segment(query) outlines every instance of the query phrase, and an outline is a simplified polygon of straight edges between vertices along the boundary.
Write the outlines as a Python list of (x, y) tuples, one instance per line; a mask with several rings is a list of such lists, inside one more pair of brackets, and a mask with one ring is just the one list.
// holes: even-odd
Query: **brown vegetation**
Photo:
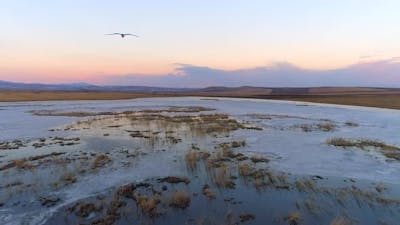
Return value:
[(270, 160), (266, 158), (263, 157), (253, 156), (249, 159), (254, 163), (262, 163), (260, 162), (268, 163)]
[(227, 88), (208, 88), (196, 92), (174, 93), (162, 93), (158, 94), (150, 93), (134, 93), (112, 92), (76, 92), (46, 91), (0, 91), (0, 102), (29, 101), (64, 100), (102, 100), (125, 99), (149, 97), (194, 96), (225, 97), (255, 98), (264, 99), (271, 99), (288, 100), (309, 102), (339, 104), (376, 107), (385, 108), (400, 109), (400, 93), (399, 89), (369, 88), (341, 87), (302, 88), (265, 88), (249, 87)]
[(185, 156), (185, 160), (187, 167), (191, 170), (195, 170), (197, 167), (197, 162), (199, 161), (200, 157), (200, 156), (199, 152), (192, 150), (190, 151), (188, 151)]
[(243, 215), (239, 215), (240, 222), (246, 222), (252, 220), (256, 219), (255, 218), (255, 215), (251, 214), (241, 214)]
[(42, 206), (49, 207), (56, 205), (61, 199), (55, 196), (50, 196), (46, 197), (41, 197), (39, 200)]
[(153, 217), (157, 215), (157, 206), (160, 202), (160, 200), (154, 197), (148, 197), (140, 195), (134, 195), (133, 198), (135, 201), (138, 207), (145, 213), (152, 217)]
[(149, 97), (161, 97), (166, 95), (155, 94), (145, 93), (133, 93), (111, 92), (79, 92), (45, 91), (0, 91), (0, 102), (5, 102), (28, 101), (38, 101), (61, 100), (108, 100), (127, 99)]
[(246, 163), (241, 163), (243, 164), (239, 164), (238, 168), (239, 172), (239, 175), (245, 177), (246, 177), (252, 174), (253, 173), (253, 169), (250, 165)]
[(305, 192), (310, 191), (315, 192), (317, 189), (316, 185), (315, 187), (315, 182), (311, 180), (305, 179), (301, 180), (299, 180), (295, 181), (295, 185), (298, 190), (298, 191), (303, 192), (301, 191)]
[(17, 169), (32, 169), (33, 167), (33, 165), (29, 163), (24, 159), (20, 159), (22, 160), (16, 160), (15, 159), (14, 164)]
[(330, 225), (351, 225), (352, 223), (351, 221), (342, 217), (337, 217), (331, 221)]
[(292, 126), (292, 128), (299, 129), (300, 129), (304, 132), (311, 132), (316, 131), (329, 132), (333, 131), (336, 129), (336, 125), (332, 123), (321, 123), (317, 124), (301, 124)]
[(244, 141), (233, 141), (229, 142), (226, 142), (220, 143), (217, 147), (224, 149), (229, 148), (237, 148), (246, 146), (246, 142)]
[(385, 190), (386, 190), (385, 186), (382, 185), (384, 184), (377, 184), (375, 187), (376, 191), (380, 193), (381, 192)]
[(114, 199), (112, 200), (111, 200), (106, 211), (106, 215), (102, 218), (93, 222), (92, 224), (95, 225), (110, 225), (115, 224), (115, 222), (120, 216), (119, 209), (127, 204), (124, 202), (118, 199)]
[(191, 181), (187, 178), (183, 178), (171, 176), (169, 176), (167, 177), (158, 179), (159, 182), (171, 183), (173, 184), (182, 183), (189, 184), (190, 182)]
[(286, 217), (285, 215), (284, 219), (289, 225), (298, 225), (300, 221), (300, 214), (297, 212), (293, 212), (289, 213)]
[[(156, 113), (171, 112), (185, 112), (187, 113), (196, 112), (211, 111), (216, 110), (211, 108), (193, 106), (191, 107), (178, 107), (174, 106), (176, 107), (170, 107), (166, 109), (161, 109), (153, 110), (155, 109), (150, 109), (135, 111), (113, 112), (95, 112), (67, 111), (45, 110), (33, 110), (29, 112), (33, 114), (33, 115), (42, 116), (56, 116), (77, 117), (100, 116), (105, 116), (122, 114), (143, 113), (152, 114)], [(118, 126), (108, 126), (111, 127), (120, 127)]]
[(344, 105), (349, 105), (362, 106), (383, 108), (400, 109), (400, 94), (383, 94), (357, 95), (351, 94), (345, 95), (333, 95), (323, 96), (319, 95), (297, 96), (269, 96), (257, 97), (255, 98), (275, 99), (284, 100), (299, 101), (319, 103), (339, 104)]
[(72, 211), (76, 211), (75, 214), (80, 217), (87, 217), (92, 213), (97, 211), (101, 211), (102, 210), (102, 206), (97, 206), (93, 203), (77, 203), (77, 204), (73, 206), (70, 210)]
[(189, 196), (183, 191), (177, 191), (173, 193), (172, 192), (170, 199), (170, 206), (171, 206), (179, 208), (184, 209), (190, 205), (190, 201), (191, 201)]
[(393, 149), (400, 150), (400, 148), (399, 148), (395, 146), (391, 146), (379, 141), (364, 139), (354, 140), (342, 138), (332, 138), (327, 141), (327, 144), (339, 147), (347, 148), (348, 147), (355, 147), (359, 148), (364, 149), (368, 147), (372, 147), (386, 149)]
[(0, 150), (12, 150), (19, 149), (21, 147), (25, 147), (26, 142), (25, 144), (23, 141), (19, 140), (14, 140), (12, 141), (0, 142)]
[(209, 185), (207, 184), (205, 184), (202, 189), (202, 191), (203, 195), (207, 197), (209, 199), (215, 199), (216, 195), (215, 197), (214, 191), (213, 193)]
[(360, 125), (356, 122), (348, 121), (344, 123), (346, 124), (344, 125), (351, 127), (357, 127)]
[(226, 188), (233, 189), (235, 188), (235, 184), (233, 181), (231, 172), (229, 170), (226, 165), (222, 164), (221, 166), (217, 167), (215, 167), (210, 170), (213, 181), (219, 188)]
[(364, 139), (354, 140), (342, 138), (334, 138), (327, 140), (326, 144), (344, 148), (348, 148), (352, 147), (357, 148), (364, 150), (369, 150), (367, 149), (374, 148), (380, 150), (380, 152), (388, 158), (394, 159), (396, 160), (400, 160), (400, 147), (389, 145), (381, 141)]
[(66, 173), (61, 176), (61, 180), (67, 183), (75, 183), (77, 180), (76, 176), (72, 173)]
[(105, 165), (111, 161), (111, 160), (107, 155), (103, 154), (97, 156), (96, 157), (93, 162), (92, 167), (92, 169), (95, 169), (103, 167)]

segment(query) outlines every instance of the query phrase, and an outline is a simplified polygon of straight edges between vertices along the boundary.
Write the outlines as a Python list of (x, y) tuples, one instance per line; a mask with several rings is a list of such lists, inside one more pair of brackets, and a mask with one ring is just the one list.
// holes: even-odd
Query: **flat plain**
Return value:
[(246, 98), (284, 100), (323, 103), (349, 105), (374, 107), (383, 108), (400, 109), (400, 89), (370, 88), (317, 88), (264, 88), (250, 87), (228, 88), (216, 87), (214, 88), (208, 88), (194, 91), (178, 92), (104, 92), (82, 91), (77, 92), (53, 91), (0, 91), (0, 102), (31, 101), (66, 100), (109, 100), (128, 99), (148, 97), (163, 97), (186, 96), (221, 97)]

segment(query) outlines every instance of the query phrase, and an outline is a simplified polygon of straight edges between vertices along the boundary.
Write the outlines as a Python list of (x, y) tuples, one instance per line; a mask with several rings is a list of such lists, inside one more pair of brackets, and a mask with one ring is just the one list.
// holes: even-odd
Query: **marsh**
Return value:
[[(1, 103), (0, 119), (0, 171), (1, 175), (0, 198), (0, 223), (5, 224), (233, 224), (241, 223), (256, 224), (334, 224), (342, 222), (353, 224), (396, 224), (399, 218), (400, 198), (398, 175), (400, 171), (400, 162), (388, 154), (382, 154), (382, 146), (390, 146), (390, 151), (397, 151), (400, 141), (396, 133), (400, 128), (400, 112), (395, 110), (360, 107), (350, 107), (309, 103), (307, 107), (301, 107), (297, 102), (220, 98), (208, 99), (193, 97), (171, 97), (108, 101), (31, 102)], [(374, 140), (379, 146), (369, 145), (368, 151), (359, 151), (356, 140)], [(345, 140), (352, 145), (341, 148), (326, 140)]]

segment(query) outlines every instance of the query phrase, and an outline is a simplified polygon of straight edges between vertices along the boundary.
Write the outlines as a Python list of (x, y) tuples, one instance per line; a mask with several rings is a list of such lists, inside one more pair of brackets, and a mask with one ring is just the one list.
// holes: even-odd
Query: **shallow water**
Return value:
[[(396, 110), (304, 103), (244, 99), (181, 97), (177, 98), (153, 98), (113, 101), (74, 101), (11, 103), (0, 103), (0, 141), (25, 140), (27, 146), (12, 150), (0, 150), (0, 167), (13, 160), (57, 152), (66, 153), (60, 157), (52, 157), (58, 163), (37, 161), (40, 165), (32, 170), (22, 170), (0, 171), (2, 175), (1, 182), (2, 186), (19, 182), (24, 184), (0, 188), (0, 203), (5, 204), (0, 209), (0, 220), (2, 224), (42, 224), (49, 220), (56, 221), (62, 209), (72, 203), (98, 194), (127, 183), (165, 176), (191, 176), (182, 160), (185, 154), (194, 142), (202, 149), (212, 150), (217, 143), (232, 140), (245, 140), (247, 144), (240, 152), (269, 158), (268, 167), (274, 170), (289, 173), (296, 177), (317, 175), (337, 180), (352, 178), (368, 190), (373, 189), (375, 184), (383, 183), (389, 190), (384, 194), (397, 199), (400, 182), (397, 178), (400, 171), (400, 162), (389, 160), (376, 151), (366, 151), (336, 148), (325, 144), (327, 139), (335, 137), (374, 139), (393, 145), (400, 146), (400, 139), (397, 131), (400, 130), (400, 111)], [(90, 117), (36, 116), (29, 112), (35, 110), (53, 110), (59, 112), (112, 112), (135, 111), (147, 109), (164, 109), (171, 106), (179, 106), (183, 107), (198, 106), (217, 109), (213, 111), (190, 113), (160, 113), (164, 115), (187, 115), (225, 113), (247, 125), (262, 128), (264, 130), (240, 129), (227, 133), (221, 133), (217, 137), (211, 136), (200, 126), (191, 127), (181, 123), (168, 123), (152, 120), (146, 122), (105, 116)], [(272, 210), (271, 206), (257, 205), (258, 194), (239, 185), (234, 196), (249, 200), (242, 206), (234, 206), (235, 211), (244, 208), (254, 208), (253, 213), (257, 214), (258, 222), (267, 220), (260, 217), (263, 208)], [(90, 170), (91, 154), (107, 153), (112, 161), (102, 168), (93, 172), (78, 173), (76, 168)], [(45, 143), (52, 143), (50, 137), (80, 137), (79, 143), (72, 145), (53, 144), (39, 148), (34, 148), (31, 143), (37, 143), (39, 138), (47, 138)], [(287, 196), (288, 200), (283, 202), (278, 215), (285, 209), (291, 211), (288, 205), (299, 196), (297, 192), (271, 192), (263, 196), (263, 202)], [(316, 129), (305, 132), (298, 125), (311, 125), (328, 123), (335, 124), (335, 130), (326, 132)], [(68, 172), (75, 173), (78, 181), (70, 184), (54, 184), (62, 174)], [(61, 199), (54, 206), (42, 207), (38, 199), (44, 196), (56, 196)], [(131, 133), (135, 130), (161, 132), (150, 136), (154, 138), (132, 138)], [(192, 205), (188, 210), (207, 209), (201, 201)], [(107, 118), (89, 123), (74, 123), (78, 121), (91, 121), (92, 118)], [(389, 216), (378, 209), (374, 218)], [(352, 210), (358, 217), (369, 209)], [(307, 220), (311, 225), (322, 221), (311, 217)], [(221, 207), (216, 203), (209, 207), (221, 208), (221, 212), (231, 207)], [(360, 125), (355, 127), (344, 125), (350, 121)], [(327, 186), (338, 186), (338, 182), (325, 182)], [(166, 219), (163, 224), (169, 224), (175, 216)], [(135, 157), (127, 157), (128, 154), (136, 154)], [(361, 221), (371, 220), (364, 216)], [(183, 139), (174, 143), (176, 138)], [(86, 156), (90, 159), (79, 159)]]

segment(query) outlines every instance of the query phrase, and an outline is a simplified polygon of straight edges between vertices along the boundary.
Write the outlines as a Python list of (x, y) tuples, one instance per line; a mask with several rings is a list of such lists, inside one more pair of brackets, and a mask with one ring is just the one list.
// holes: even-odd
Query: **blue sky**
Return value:
[[(149, 76), (158, 77), (176, 72), (177, 64), (186, 64), (203, 67), (212, 68), (216, 71), (239, 71), (262, 67), (272, 67), (278, 62), (290, 63), (304, 70), (332, 71), (362, 63), (382, 61), (400, 56), (400, 13), (400, 1), (388, 0), (382, 1), (374, 0), (345, 0), (251, 1), (229, 0), (212, 1), (208, 0), (196, 1), (152, 1), (60, 0), (56, 1), (46, 0), (2, 0), (0, 10), (0, 50), (2, 54), (0, 61), (0, 80), (53, 83), (82, 81), (98, 83), (119, 81), (121, 77), (132, 76), (140, 77)], [(111, 32), (129, 32), (139, 34), (140, 38), (128, 38), (124, 39), (103, 35)]]

